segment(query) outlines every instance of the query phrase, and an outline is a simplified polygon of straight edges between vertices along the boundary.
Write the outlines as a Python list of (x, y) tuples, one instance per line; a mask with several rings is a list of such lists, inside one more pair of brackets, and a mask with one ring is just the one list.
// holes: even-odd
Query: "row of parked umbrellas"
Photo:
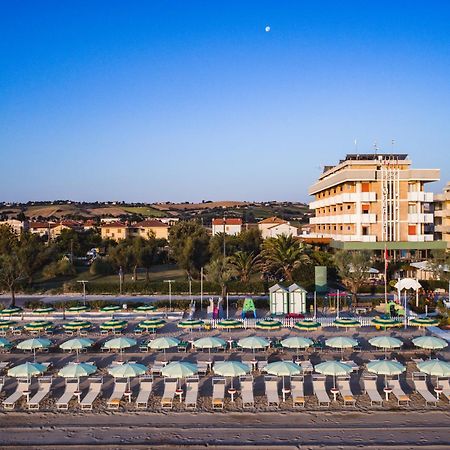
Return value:
[[(0, 316), (6, 316), (17, 315), (23, 313), (23, 309), (19, 307), (15, 306), (0, 310)], [(91, 311), (90, 305), (76, 305), (78, 306), (73, 306), (66, 309), (67, 312), (78, 313)], [(38, 308), (32, 311), (33, 314), (42, 315), (48, 315), (57, 310), (51, 306), (46, 307)], [(156, 306), (147, 304), (138, 306), (133, 309), (138, 312), (151, 312), (157, 310)], [(113, 312), (118, 311), (124, 308), (120, 305), (108, 305), (101, 308), (100, 307), (100, 311), (105, 312)]]

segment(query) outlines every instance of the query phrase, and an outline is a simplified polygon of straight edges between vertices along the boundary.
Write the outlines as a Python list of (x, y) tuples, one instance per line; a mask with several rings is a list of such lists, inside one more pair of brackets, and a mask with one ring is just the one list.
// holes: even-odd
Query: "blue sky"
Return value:
[(450, 3), (446, 1), (249, 1), (117, 1), (40, 1), (2, 2), (0, 18), (0, 200), (19, 201), (69, 198), (74, 200), (195, 201), (204, 199), (269, 200), (308, 200), (307, 187), (319, 175), (322, 165), (335, 163), (348, 152), (355, 152), (354, 138), (360, 152), (371, 152), (376, 140), (381, 150), (409, 153), (416, 167), (441, 167), (442, 183), (432, 185), (436, 192), (450, 177)]

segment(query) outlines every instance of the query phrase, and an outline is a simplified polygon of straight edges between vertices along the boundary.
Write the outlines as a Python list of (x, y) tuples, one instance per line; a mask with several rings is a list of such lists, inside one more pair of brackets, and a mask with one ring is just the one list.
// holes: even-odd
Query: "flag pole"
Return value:
[(388, 259), (388, 252), (387, 247), (385, 244), (384, 260), (385, 258), (384, 271), (384, 288), (385, 306), (387, 307), (388, 300), (387, 297), (387, 277)]

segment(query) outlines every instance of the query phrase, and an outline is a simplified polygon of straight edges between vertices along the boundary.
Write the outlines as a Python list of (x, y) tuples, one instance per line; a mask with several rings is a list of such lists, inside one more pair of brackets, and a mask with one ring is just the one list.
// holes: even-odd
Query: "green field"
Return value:
[(145, 206), (141, 207), (123, 207), (124, 211), (134, 214), (143, 215), (141, 216), (150, 217), (163, 217), (167, 214), (157, 209)]

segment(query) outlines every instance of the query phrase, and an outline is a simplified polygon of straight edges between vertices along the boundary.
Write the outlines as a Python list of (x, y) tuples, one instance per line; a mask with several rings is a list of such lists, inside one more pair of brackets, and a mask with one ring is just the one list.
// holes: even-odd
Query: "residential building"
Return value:
[(238, 218), (216, 218), (212, 220), (212, 235), (224, 233), (228, 235), (238, 235), (242, 230), (242, 219)]
[(117, 222), (111, 222), (101, 225), (101, 239), (111, 239), (117, 241), (121, 241), (119, 240), (125, 239), (130, 236), (130, 230), (127, 224), (121, 222), (115, 221)]
[(263, 220), (258, 223), (258, 229), (260, 230), (262, 238), (265, 239), (271, 237), (277, 237), (281, 235), (298, 236), (298, 228), (291, 225), (288, 221), (275, 217), (271, 217)]
[(27, 221), (23, 221), (15, 219), (6, 219), (8, 220), (0, 221), (0, 226), (4, 225), (8, 226), (18, 235), (20, 235), (23, 231), (27, 231), (29, 227), (29, 223)]
[(450, 248), (450, 181), (445, 187), (442, 194), (435, 195), (434, 202), (434, 216), (435, 234), (435, 238), (446, 242), (448, 248)]
[(54, 239), (61, 235), (62, 230), (73, 230), (78, 232), (83, 231), (83, 227), (81, 223), (76, 221), (69, 220), (65, 220), (58, 223), (52, 224), (53, 225), (50, 230), (50, 235), (51, 239)]
[(55, 225), (54, 223), (50, 222), (39, 222), (35, 221), (37, 222), (30, 222), (29, 225), (29, 232), (35, 234), (39, 235), (39, 236), (48, 238), (50, 236), (51, 238), (51, 230)]
[(309, 207), (315, 211), (315, 216), (309, 220), (314, 229), (312, 235), (316, 237), (330, 238), (335, 247), (350, 249), (359, 249), (363, 248), (383, 250), (385, 247), (391, 250), (428, 250), (442, 247), (442, 243), (434, 241), (433, 230), (434, 217), (430, 206), (433, 201), (433, 193), (426, 190), (427, 184), (439, 180), (440, 173), (439, 169), (413, 169), (406, 154), (349, 154), (335, 166), (326, 166), (321, 176), (309, 189), (309, 194), (315, 197)]
[(169, 225), (158, 220), (145, 220), (135, 224), (131, 227), (132, 229), (131, 231), (132, 235), (147, 238), (152, 234), (158, 239), (164, 239), (168, 240), (169, 234)]

